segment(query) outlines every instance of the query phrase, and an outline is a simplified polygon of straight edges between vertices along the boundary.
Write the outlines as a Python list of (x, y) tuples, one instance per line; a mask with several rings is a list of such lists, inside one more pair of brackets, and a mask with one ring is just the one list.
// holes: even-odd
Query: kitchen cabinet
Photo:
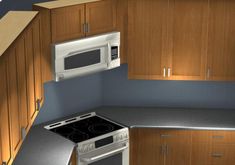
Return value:
[(0, 101), (0, 134), (1, 156), (1, 164), (3, 162), (10, 165), (15, 157), (20, 148), (24, 138), (32, 125), (42, 103), (41, 100), (43, 93), (42, 89), (41, 72), (41, 49), (40, 26), (40, 16), (33, 17), (26, 27), (12, 43), (8, 49), (0, 57), (0, 72), (2, 78), (0, 84), (0, 94), (1, 92)]
[(220, 0), (213, 1), (203, 0), (198, 1), (190, 0), (172, 0), (166, 1), (158, 0), (154, 1), (134, 0), (130, 0), (128, 6), (129, 11), (128, 22), (128, 75), (130, 79), (148, 79), (171, 80), (235, 80), (235, 66), (233, 61), (235, 60), (235, 51), (234, 47), (235, 37), (235, 23), (234, 19), (235, 13), (235, 2), (227, 0), (220, 1)]
[(167, 49), (169, 50), (166, 67), (167, 67), (167, 78), (175, 80), (205, 80), (206, 70), (205, 71), (207, 48), (206, 50), (207, 40), (207, 31), (208, 9), (208, 0), (201, 0), (197, 1), (193, 0), (169, 0), (168, 19), (168, 36), (167, 38), (169, 47)]
[(110, 32), (116, 30), (116, 19), (117, 9), (116, 4), (117, 6), (117, 0), (102, 0), (102, 1), (87, 3), (85, 5), (85, 10), (86, 10), (85, 14), (86, 16), (85, 17), (87, 25), (86, 24), (87, 28), (86, 35), (88, 36), (101, 33)]
[(53, 43), (62, 41), (74, 39), (84, 37), (85, 35), (84, 29), (85, 19), (84, 14), (85, 16), (85, 5), (83, 4), (81, 5), (71, 6), (60, 8), (53, 9), (51, 12), (51, 25), (52, 41)]
[(137, 128), (131, 130), (131, 165), (153, 165), (157, 164), (162, 165), (189, 165), (190, 163), (191, 136), (191, 131), (175, 130), (169, 130), (149, 128)]
[[(41, 31), (43, 43), (42, 45), (43, 55), (41, 59), (42, 67), (42, 81), (44, 82), (51, 81), (53, 73), (52, 69), (51, 48), (51, 44), (77, 39), (93, 35), (115, 31), (117, 30), (117, 4), (117, 0), (107, 0), (95, 1), (91, 1), (77, 2), (55, 1), (36, 4), (33, 6), (34, 10), (39, 11), (42, 19), (41, 23), (42, 27)], [(122, 19), (118, 23), (123, 23)], [(120, 30), (125, 30), (124, 28), (120, 28)], [(121, 25), (118, 26), (121, 27)]]
[(0, 138), (0, 162), (2, 165), (2, 162), (9, 163), (11, 162), (12, 156), (11, 149), (10, 132), (10, 128), (9, 113), (8, 108), (7, 89), (7, 74), (6, 57), (0, 57), (0, 76), (1, 74), (0, 89), (1, 93), (0, 98)]
[(192, 142), (192, 161), (191, 165), (224, 165), (222, 164), (230, 165), (234, 164), (235, 158), (234, 160), (235, 148), (235, 132), (233, 131), (193, 131), (192, 134), (193, 135)]
[(17, 81), (17, 71), (16, 52), (16, 48), (14, 44), (10, 51), (9, 52), (7, 62), (7, 75), (8, 81), (7, 79), (8, 103), (10, 119), (10, 130), (11, 138), (11, 150), (13, 157), (15, 157), (17, 152), (19, 149), (22, 142), (21, 133), (21, 128), (20, 130), (21, 124), (20, 119), (19, 100)]
[(167, 59), (166, 53), (167, 49), (166, 48), (167, 44), (166, 40), (167, 36), (166, 25), (167, 15), (168, 1), (162, 0), (129, 0), (128, 3), (128, 74), (129, 78), (134, 79), (163, 79), (165, 76), (166, 61)]
[(235, 80), (235, 67), (234, 63), (235, 59), (235, 44), (234, 46), (235, 40), (235, 19), (234, 21), (235, 13), (235, 1), (225, 0), (216, 0), (212, 2), (211, 0), (209, 14), (210, 12), (208, 26), (209, 30), (208, 37), (208, 51), (207, 78), (210, 80)]

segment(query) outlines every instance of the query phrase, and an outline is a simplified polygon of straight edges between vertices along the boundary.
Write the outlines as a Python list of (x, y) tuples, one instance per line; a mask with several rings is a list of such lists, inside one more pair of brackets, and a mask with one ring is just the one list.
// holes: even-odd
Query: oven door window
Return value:
[(94, 162), (88, 165), (122, 165), (122, 153), (118, 153), (120, 154), (116, 154), (114, 155), (101, 160)]
[(69, 56), (64, 59), (64, 70), (68, 70), (73, 69), (80, 68), (84, 67), (101, 63), (101, 51), (102, 50), (98, 49), (96, 50), (95, 50), (79, 53)]

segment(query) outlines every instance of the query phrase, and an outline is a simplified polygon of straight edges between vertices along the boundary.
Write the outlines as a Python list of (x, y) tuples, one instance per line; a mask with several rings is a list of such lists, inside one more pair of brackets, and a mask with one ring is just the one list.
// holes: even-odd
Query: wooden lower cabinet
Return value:
[(235, 165), (235, 131), (200, 131), (168, 129), (146, 128), (134, 128), (130, 130), (130, 161), (131, 165)]
[(189, 165), (190, 163), (191, 136), (191, 131), (168, 130), (149, 128), (136, 128), (131, 130), (131, 165)]

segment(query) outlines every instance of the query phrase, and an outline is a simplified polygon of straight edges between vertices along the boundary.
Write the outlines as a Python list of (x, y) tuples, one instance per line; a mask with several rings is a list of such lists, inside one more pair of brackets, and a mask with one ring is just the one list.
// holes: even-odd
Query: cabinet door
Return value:
[(115, 0), (101, 0), (103, 1), (88, 3), (86, 5), (86, 21), (88, 25), (88, 31), (86, 35), (92, 35), (102, 33), (110, 32), (115, 30), (116, 28), (116, 16), (117, 12), (116, 5), (117, 1)]
[(76, 6), (62, 7), (64, 8), (53, 9), (51, 12), (51, 27), (52, 39), (52, 43), (75, 39), (82, 37), (84, 37), (85, 33), (84, 32), (84, 26), (85, 20), (84, 5), (74, 5)]
[(207, 31), (208, 9), (208, 0), (169, 0), (169, 21), (168, 23), (169, 47), (168, 49), (172, 51), (169, 53), (168, 62), (168, 72), (167, 76), (174, 80), (205, 80), (205, 68), (207, 38)]
[(235, 156), (235, 145), (227, 144), (215, 144), (217, 145), (213, 145), (212, 154), (211, 152), (212, 161), (212, 165), (234, 165), (235, 159), (234, 154)]
[(26, 75), (25, 50), (24, 37), (22, 37), (17, 41), (16, 50), (16, 57), (17, 75), (17, 79), (18, 97), (19, 107), (21, 126), (21, 130), (23, 130), (24, 128), (25, 131), (29, 129), (30, 123), (28, 116), (28, 108), (27, 104), (28, 100), (27, 95)]
[(33, 33), (32, 28), (29, 28), (25, 34), (25, 47), (26, 63), (26, 67), (27, 73), (26, 71), (27, 83), (27, 92), (28, 102), (27, 100), (28, 108), (28, 117), (30, 121), (30, 125), (32, 124), (33, 120), (34, 119), (36, 115), (36, 111), (35, 104), (36, 103), (35, 98), (35, 93), (34, 76), (34, 64), (33, 51), (32, 40), (33, 42), (32, 33)]
[(235, 59), (235, 22), (235, 1), (227, 0), (214, 0), (210, 2), (209, 30), (208, 49), (208, 67), (207, 65), (208, 73), (208, 79), (213, 80), (235, 80), (235, 67), (234, 63)]
[(35, 108), (38, 112), (40, 108), (42, 103), (43, 95), (42, 89), (43, 89), (42, 85), (42, 81), (41, 64), (41, 44), (40, 29), (40, 19), (38, 19), (33, 22), (32, 31), (33, 29), (33, 38), (32, 36), (33, 42), (33, 49), (34, 67), (34, 71), (35, 93), (35, 102), (36, 100)]
[(4, 57), (0, 57), (0, 73), (1, 77), (0, 86), (0, 125), (0, 148), (1, 150), (0, 155), (1, 159), (0, 163), (3, 162), (9, 163), (11, 159), (11, 149), (10, 132), (10, 128), (9, 115), (8, 106), (7, 87), (7, 79), (6, 62), (7, 62), (5, 58), (9, 54), (4, 54)]
[(16, 50), (17, 49), (13, 48), (9, 51), (7, 63), (7, 75), (8, 81), (7, 79), (8, 91), (8, 98), (9, 102), (8, 103), (10, 118), (11, 141), (12, 153), (13, 157), (15, 157), (18, 150), (21, 144), (22, 140), (21, 136), (20, 123), (19, 101), (18, 99), (19, 97), (18, 93), (17, 78), (17, 71), (16, 54)]
[(159, 130), (158, 129), (144, 128), (143, 129), (139, 128), (140, 129), (131, 129), (131, 133), (130, 136), (131, 138), (130, 143), (130, 147), (131, 153), (130, 155), (131, 165), (163, 165), (163, 156), (161, 152), (161, 147)]
[(129, 0), (128, 3), (128, 74), (129, 78), (136, 79), (164, 79), (164, 69), (166, 61), (166, 56), (167, 36), (166, 25), (167, 15), (168, 1), (164, 0)]
[(166, 150), (165, 155), (165, 165), (188, 165), (190, 164), (190, 160), (191, 142), (191, 131), (175, 130), (161, 130), (160, 135), (161, 133), (161, 142), (163, 145), (164, 143), (166, 147), (165, 150)]
[(121, 33), (121, 40), (120, 51), (120, 55), (121, 63), (127, 63), (127, 56), (128, 40), (127, 42), (128, 34), (128, 1), (126, 0), (118, 0), (117, 3), (117, 31), (120, 31)]

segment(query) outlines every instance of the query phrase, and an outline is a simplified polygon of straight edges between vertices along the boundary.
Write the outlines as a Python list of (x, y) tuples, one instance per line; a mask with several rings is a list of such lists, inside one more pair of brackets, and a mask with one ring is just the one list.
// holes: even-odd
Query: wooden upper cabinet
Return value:
[(167, 75), (170, 79), (177, 80), (205, 80), (206, 70), (205, 72), (206, 59), (207, 51), (206, 53), (207, 39), (207, 31), (208, 9), (208, 0), (169, 0), (169, 20), (168, 24), (169, 50), (171, 50), (168, 55)]
[(130, 153), (131, 151), (130, 158), (130, 164), (133, 165), (163, 165), (164, 160), (163, 157), (163, 153), (161, 153), (161, 145), (159, 129), (145, 128), (133, 128), (135, 129), (131, 129), (130, 136)]
[(207, 67), (208, 75), (208, 79), (213, 80), (235, 80), (235, 44), (235, 1), (227, 0), (213, 0), (210, 4), (209, 28), (208, 41), (208, 63)]
[[(2, 57), (0, 57), (0, 73), (1, 77), (0, 86), (0, 94), (1, 92), (0, 99), (0, 151), (0, 158), (1, 156), (0, 163), (4, 162), (7, 163), (9, 163), (10, 162), (12, 157), (11, 150), (10, 131), (10, 124), (8, 107), (7, 86), (7, 75), (6, 56)], [(7, 53), (6, 55), (8, 55)]]
[(54, 9), (51, 12), (51, 27), (52, 39), (52, 43), (65, 41), (68, 40), (84, 37), (85, 35), (84, 29), (85, 19), (85, 5), (83, 4), (81, 5), (71, 6)]
[(164, 69), (166, 66), (166, 52), (167, 40), (166, 25), (167, 15), (168, 1), (164, 0), (129, 0), (128, 3), (128, 74), (129, 78), (138, 79), (163, 79)]
[(8, 103), (10, 118), (11, 142), (12, 152), (13, 157), (15, 157), (16, 154), (19, 149), (20, 145), (22, 141), (21, 134), (21, 130), (20, 128), (21, 124), (20, 120), (19, 101), (18, 89), (17, 80), (17, 71), (16, 52), (16, 48), (14, 47), (12, 47), (9, 52), (8, 57), (7, 63), (7, 67), (8, 89)]
[(116, 4), (117, 6), (117, 0), (101, 0), (103, 1), (89, 3), (85, 4), (86, 8), (86, 13), (85, 11), (87, 27), (87, 31), (86, 35), (91, 35), (109, 32), (114, 31), (116, 28), (116, 19), (117, 9)]
[(25, 61), (26, 61), (25, 51), (25, 47), (24, 36), (23, 36), (17, 41), (15, 50), (16, 52), (16, 57), (17, 75), (17, 80), (18, 96), (20, 121), (21, 121), (20, 129), (25, 129), (25, 131), (29, 129), (30, 125), (28, 113), (28, 106), (27, 106), (29, 99), (28, 101), (27, 94), (27, 88), (26, 84), (27, 80), (26, 75), (26, 65)]

